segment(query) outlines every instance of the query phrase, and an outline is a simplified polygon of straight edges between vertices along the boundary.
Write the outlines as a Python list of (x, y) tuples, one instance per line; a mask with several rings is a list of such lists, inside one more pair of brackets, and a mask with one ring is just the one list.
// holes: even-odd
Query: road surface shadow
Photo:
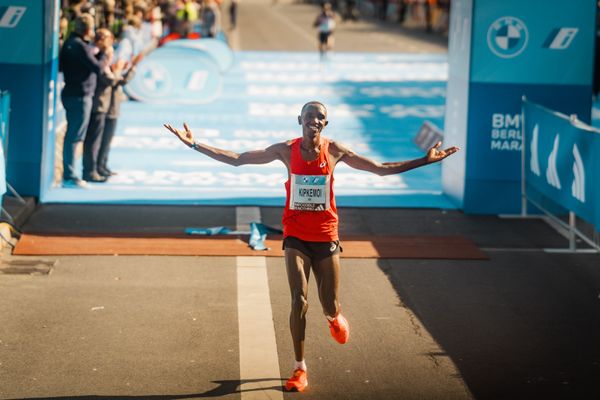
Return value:
[[(283, 385), (284, 380), (280, 378), (263, 378), (259, 379), (233, 380), (217, 380), (211, 382), (218, 385), (218, 386), (205, 392), (171, 395), (166, 394), (128, 395), (78, 395), (74, 396), (40, 397), (32, 397), (16, 399), (17, 400), (92, 400), (96, 399), (125, 400), (135, 400), (152, 399), (171, 400), (184, 399), (203, 398), (220, 397), (232, 394), (253, 392), (267, 390), (283, 391)], [(240, 386), (250, 383), (265, 382), (271, 381), (281, 381), (283, 384), (273, 386), (247, 389), (240, 389)]]
[(439, 353), (422, 355), (429, 358), (449, 357), (456, 366), (462, 379), (476, 399), (600, 399), (600, 340), (600, 274), (598, 255), (549, 254), (542, 251), (523, 252), (498, 252), (490, 254), (490, 261), (422, 260), (379, 260), (379, 266), (388, 276), (400, 299), (400, 306), (415, 317), (431, 335), (443, 350)]

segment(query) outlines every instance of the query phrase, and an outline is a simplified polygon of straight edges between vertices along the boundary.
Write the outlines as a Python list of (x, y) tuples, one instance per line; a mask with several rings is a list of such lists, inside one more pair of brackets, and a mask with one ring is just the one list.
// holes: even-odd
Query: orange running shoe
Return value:
[(331, 335), (337, 342), (341, 344), (345, 344), (348, 340), (350, 335), (350, 330), (349, 325), (346, 319), (340, 313), (332, 320), (328, 320), (330, 329)]
[(296, 391), (301, 392), (305, 390), (308, 385), (307, 374), (304, 370), (300, 369), (296, 369), (294, 372), (292, 377), (288, 379), (285, 386), (287, 391)]

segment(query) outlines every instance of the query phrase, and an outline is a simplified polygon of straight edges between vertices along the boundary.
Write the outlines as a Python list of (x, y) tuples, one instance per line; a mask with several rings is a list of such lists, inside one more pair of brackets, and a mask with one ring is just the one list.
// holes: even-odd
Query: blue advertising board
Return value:
[(201, 104), (211, 102), (220, 95), (222, 86), (222, 79), (219, 65), (209, 53), (197, 48), (178, 46), (165, 46), (155, 50), (142, 60), (138, 66), (136, 74), (133, 80), (125, 86), (125, 90), (130, 97), (140, 101), (155, 103), (166, 103)]
[(43, 13), (44, 11), (43, 2), (38, 1), (34, 2), (26, 0), (0, 0), (0, 43), (5, 44), (11, 43), (11, 46), (5, 45), (0, 46), (0, 59), (2, 63), (39, 65), (43, 63), (43, 58), (45, 50), (43, 46), (44, 42), (40, 39), (43, 37)]
[(579, 0), (575, 2), (553, 1), (532, 1), (504, 0), (500, 1), (478, 1), (474, 10), (472, 46), (473, 50), (471, 79), (475, 82), (565, 85), (588, 85), (593, 71), (593, 59), (589, 55), (594, 46), (595, 26), (595, 0)]
[[(576, 3), (567, 3), (557, 0), (523, 2), (518, 0), (495, 1), (491, 0), (458, 0), (453, 2), (449, 50), (462, 49), (463, 62), (452, 62), (454, 56), (450, 55), (447, 106), (445, 126), (446, 141), (461, 146), (464, 151), (463, 155), (444, 163), (443, 178), (444, 191), (454, 199), (467, 213), (514, 213), (520, 210), (521, 99), (524, 95), (566, 114), (577, 114), (582, 121), (589, 122), (591, 115), (591, 95), (596, 3), (591, 0), (581, 0)], [(471, 24), (471, 30), (465, 28), (465, 24)]]
[(573, 118), (528, 101), (523, 101), (523, 125), (525, 153), (523, 169), (526, 183), (525, 187), (527, 192), (542, 195), (594, 225), (600, 230), (600, 131)]
[(8, 182), (22, 195), (39, 196), (42, 177), (42, 166), (43, 142), (50, 140), (48, 136), (53, 135), (56, 98), (56, 82), (57, 67), (59, 0), (30, 1), (24, 0), (0, 0), (0, 90), (7, 90), (11, 92), (11, 117), (10, 138), (7, 157), (9, 153), (6, 173)]

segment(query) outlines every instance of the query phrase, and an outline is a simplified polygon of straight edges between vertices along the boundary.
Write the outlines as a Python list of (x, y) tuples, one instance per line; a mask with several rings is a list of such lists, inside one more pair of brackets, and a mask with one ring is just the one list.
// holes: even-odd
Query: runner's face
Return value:
[(311, 105), (307, 106), (302, 114), (299, 118), (299, 121), (302, 126), (303, 130), (303, 135), (312, 138), (315, 136), (320, 134), (324, 127), (328, 124), (327, 117), (327, 112), (323, 106), (319, 105)]

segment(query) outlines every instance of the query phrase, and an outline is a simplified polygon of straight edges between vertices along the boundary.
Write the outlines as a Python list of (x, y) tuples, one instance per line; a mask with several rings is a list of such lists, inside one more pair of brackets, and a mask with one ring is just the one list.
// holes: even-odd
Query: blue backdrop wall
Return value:
[(521, 144), (521, 99), (523, 95), (534, 101), (566, 114), (575, 114), (585, 122), (590, 122), (596, 3), (592, 0), (565, 2), (558, 0), (533, 0), (525, 2), (518, 0), (457, 0), (452, 2), (449, 53), (449, 76), (445, 125), (445, 143), (460, 145), (464, 150), (444, 163), (442, 175), (444, 191), (467, 213), (517, 213), (520, 208)]
[(54, 135), (54, 112), (56, 105), (56, 86), (58, 43), (59, 0), (30, 1), (26, 0), (0, 0), (0, 90), (8, 90), (11, 95), (10, 129), (8, 133), (7, 169), (6, 174), (7, 180), (21, 195), (39, 196), (41, 189), (43, 143), (47, 140), (49, 135)]

